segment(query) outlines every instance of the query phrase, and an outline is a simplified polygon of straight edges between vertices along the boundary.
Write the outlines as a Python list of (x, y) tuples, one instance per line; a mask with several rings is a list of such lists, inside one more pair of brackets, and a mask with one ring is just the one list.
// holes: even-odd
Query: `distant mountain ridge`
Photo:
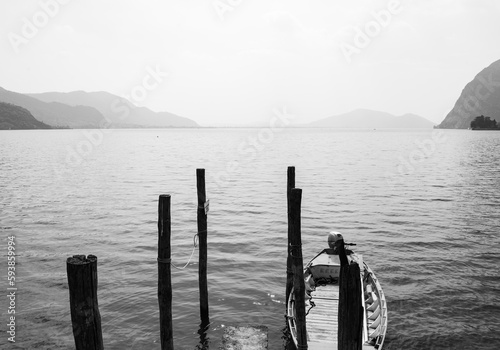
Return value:
[(0, 87), (0, 102), (10, 103), (24, 108), (30, 112), (36, 120), (55, 127), (86, 128), (97, 128), (105, 121), (103, 115), (94, 108), (86, 106), (70, 106), (65, 104), (54, 102), (49, 103), (41, 101), (35, 98), (19, 93), (9, 91)]
[(477, 74), (472, 81), (467, 84), (461, 93), (453, 108), (447, 115), (438, 127), (452, 129), (466, 129), (470, 127), (470, 123), (476, 117), (482, 115), (490, 117), (494, 119), (500, 120), (500, 60), (497, 60)]
[(110, 124), (111, 122), (111, 127), (199, 127), (199, 125), (193, 120), (167, 112), (155, 112), (145, 107), (137, 107), (124, 98), (103, 91), (97, 92), (74, 91), (69, 93), (51, 92), (32, 94), (26, 94), (45, 102), (57, 102), (66, 104), (71, 106), (84, 105), (92, 107), (99, 111)]
[(68, 93), (51, 92), (36, 94), (24, 94), (10, 91), (0, 87), (0, 102), (10, 103), (28, 110), (36, 120), (54, 127), (87, 128), (157, 128), (180, 127), (200, 127), (197, 123), (190, 119), (166, 112), (155, 112), (145, 107), (137, 107), (124, 98), (105, 92), (92, 92), (76, 91)]
[(308, 127), (320, 127), (343, 128), (433, 128), (435, 124), (432, 122), (420, 116), (413, 114), (405, 114), (401, 116), (396, 116), (389, 113), (365, 109), (357, 109), (350, 112), (326, 118), (307, 124)]
[(16, 130), (39, 129), (52, 129), (49, 125), (43, 123), (35, 119), (31, 113), (27, 109), (8, 103), (0, 102), (0, 130)]
[[(137, 107), (126, 99), (104, 91), (96, 92), (75, 91), (66, 93), (54, 92), (23, 94), (6, 90), (0, 87), (0, 101), (15, 104), (28, 110), (37, 120), (54, 127), (88, 128), (154, 128), (177, 127), (200, 127), (196, 122), (190, 119), (166, 112), (155, 112), (145, 107)], [(383, 112), (365, 109), (358, 109), (351, 112), (318, 120), (302, 126), (307, 127), (362, 128), (434, 128), (434, 123), (422, 117), (412, 114), (397, 116)]]

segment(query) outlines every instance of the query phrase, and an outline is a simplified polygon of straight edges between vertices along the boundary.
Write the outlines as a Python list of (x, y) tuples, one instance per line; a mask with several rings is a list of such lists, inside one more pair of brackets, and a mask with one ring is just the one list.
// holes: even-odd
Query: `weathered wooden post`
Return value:
[(160, 338), (162, 350), (173, 350), (173, 335), (172, 312), (172, 297), (171, 274), (171, 213), (170, 209), (171, 205), (171, 195), (160, 195), (159, 199), (158, 216), (158, 296), (160, 316)]
[(362, 302), (360, 270), (358, 263), (354, 262), (348, 263), (343, 240), (339, 242), (339, 257), (341, 261), (341, 266), (339, 282), (339, 295), (338, 318), (338, 349), (347, 350), (361, 350), (363, 342), (362, 332), (363, 314), (364, 310), (362, 306)]
[(303, 273), (303, 264), (301, 238), (301, 200), (302, 190), (295, 188), (291, 190), (290, 205), (290, 218), (292, 225), (291, 236), (290, 253), (289, 253), (292, 258), (293, 272), (294, 277), (293, 282), (295, 305), (297, 336), (297, 342), (299, 350), (307, 350), (307, 344), (306, 320), (305, 303), (305, 285)]
[(288, 231), (288, 235), (287, 258), (286, 281), (286, 287), (285, 308), (287, 308), (289, 298), (293, 283), (292, 259), (290, 253), (290, 248), (292, 231), (292, 227), (290, 213), (290, 203), (291, 191), (295, 186), (295, 167), (289, 165), (287, 172), (287, 209)]
[(199, 281), (200, 303), (200, 316), (202, 324), (209, 324), (209, 318), (208, 294), (207, 271), (207, 218), (208, 204), (206, 199), (205, 176), (205, 169), (196, 169), (197, 181), (198, 204), (197, 217), (197, 221), (199, 244)]
[(67, 273), (69, 289), (72, 325), (76, 348), (76, 350), (103, 350), (103, 343), (101, 325), (101, 319), (98, 307), (97, 290), (98, 281), (97, 274), (97, 257), (93, 255), (77, 255), (67, 258)]

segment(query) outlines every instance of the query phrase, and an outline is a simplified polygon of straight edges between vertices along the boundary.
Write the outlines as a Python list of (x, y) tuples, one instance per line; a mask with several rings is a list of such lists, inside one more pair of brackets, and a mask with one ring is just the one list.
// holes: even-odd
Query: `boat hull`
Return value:
[[(306, 266), (304, 270), (304, 277), (306, 289), (306, 324), (309, 350), (333, 349), (337, 348), (338, 328), (338, 312), (339, 292), (338, 279), (340, 271), (340, 261), (338, 255), (332, 253), (332, 249), (325, 249), (313, 258)], [(362, 292), (360, 296), (364, 310), (363, 331), (363, 349), (382, 349), (387, 328), (387, 306), (385, 296), (377, 278), (369, 266), (365, 263), (360, 255), (353, 253), (348, 256), (349, 260), (358, 262), (361, 272), (360, 277), (362, 284)], [(287, 322), (293, 342), (297, 348), (297, 336), (295, 320), (295, 305), (294, 290), (292, 287), (287, 307)]]

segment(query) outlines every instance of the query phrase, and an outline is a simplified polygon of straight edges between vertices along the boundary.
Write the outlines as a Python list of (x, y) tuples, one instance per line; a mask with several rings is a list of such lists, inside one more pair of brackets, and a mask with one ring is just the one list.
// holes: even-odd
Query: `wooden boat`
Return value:
[[(341, 265), (338, 250), (339, 245), (344, 243), (342, 236), (339, 232), (330, 232), (328, 241), (330, 248), (325, 249), (311, 259), (304, 269), (304, 277), (306, 292), (306, 321), (308, 350), (337, 349), (338, 328), (339, 276)], [(387, 325), (387, 306), (385, 296), (378, 280), (373, 272), (367, 264), (363, 262), (362, 256), (346, 249), (348, 261), (357, 261), (361, 271), (360, 275), (362, 290), (361, 300), (364, 311), (362, 337), (362, 350), (376, 349), (381, 350), (384, 342)], [(296, 347), (299, 348), (297, 344), (297, 335), (294, 291), (292, 287), (287, 307), (287, 317), (289, 330)]]

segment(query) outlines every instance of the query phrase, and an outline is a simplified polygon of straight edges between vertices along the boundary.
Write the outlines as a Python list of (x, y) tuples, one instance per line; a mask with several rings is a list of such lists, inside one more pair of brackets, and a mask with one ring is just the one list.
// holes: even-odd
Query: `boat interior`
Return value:
[[(333, 253), (333, 249), (325, 249), (309, 262), (305, 270), (304, 276), (306, 292), (306, 315), (307, 333), (309, 349), (332, 349), (337, 343), (338, 317), (340, 261), (339, 256)], [(360, 255), (353, 254), (348, 256), (349, 260), (357, 260), (361, 269), (361, 277), (363, 284), (363, 294), (362, 302), (365, 310), (363, 335), (365, 343), (362, 349), (379, 349), (383, 343), (387, 321), (387, 310), (383, 293), (378, 281), (369, 267), (364, 264)], [(288, 315), (294, 315), (294, 307), (290, 307)], [(291, 298), (293, 299), (293, 290)]]

